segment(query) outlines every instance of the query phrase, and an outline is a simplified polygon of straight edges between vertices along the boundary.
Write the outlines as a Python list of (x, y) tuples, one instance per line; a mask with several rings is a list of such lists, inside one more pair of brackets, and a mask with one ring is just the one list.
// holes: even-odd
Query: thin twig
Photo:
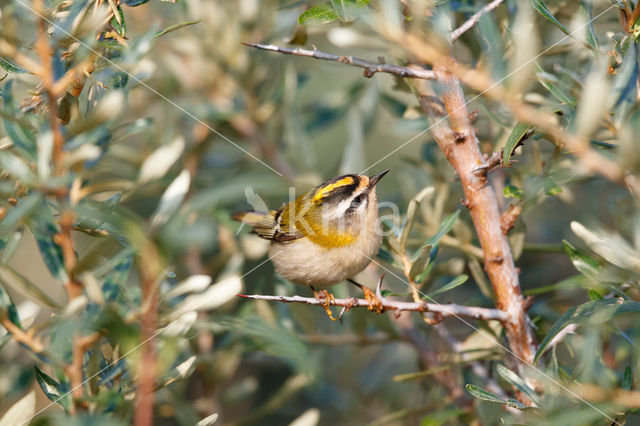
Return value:
[(85, 410), (88, 406), (80, 401), (83, 396), (83, 385), (84, 381), (83, 370), (83, 366), (84, 356), (87, 350), (100, 338), (101, 334), (97, 332), (85, 336), (78, 335), (73, 338), (72, 349), (72, 363), (66, 367), (66, 373), (69, 378), (72, 391), (73, 403), (72, 409), (74, 412), (78, 409)]
[(449, 35), (449, 39), (451, 43), (455, 42), (461, 35), (470, 29), (479, 22), (482, 16), (488, 12), (497, 8), (504, 0), (493, 0), (492, 2), (486, 5), (472, 16), (459, 27), (453, 31)]
[(243, 43), (244, 45), (258, 49), (276, 52), (284, 54), (307, 57), (323, 60), (331, 61), (354, 66), (365, 69), (364, 76), (370, 78), (377, 72), (392, 74), (402, 77), (422, 79), (434, 79), (435, 75), (433, 71), (424, 69), (412, 68), (403, 66), (374, 62), (351, 56), (346, 56), (336, 55), (316, 50), (310, 50), (298, 48), (289, 48), (272, 45), (268, 45), (252, 43)]
[(44, 351), (44, 346), (40, 340), (30, 333), (23, 330), (6, 317), (5, 317), (0, 320), (0, 324), (12, 335), (13, 340), (19, 343), (23, 344), (33, 351), (34, 353), (39, 354)]
[[(405, 302), (390, 300), (383, 298), (382, 301), (383, 311), (401, 311), (430, 312), (438, 315), (442, 318), (454, 316), (461, 316), (471, 318), (478, 320), (489, 320), (506, 321), (508, 318), (508, 314), (498, 309), (465, 306), (454, 304), (436, 304), (424, 302)], [(327, 301), (311, 297), (293, 296), (251, 295), (238, 295), (241, 297), (258, 300), (275, 301), (285, 303), (298, 303), (317, 306), (323, 306)], [(330, 303), (333, 306), (338, 306), (351, 308), (368, 307), (370, 303), (365, 299), (347, 298), (345, 299), (336, 299)]]

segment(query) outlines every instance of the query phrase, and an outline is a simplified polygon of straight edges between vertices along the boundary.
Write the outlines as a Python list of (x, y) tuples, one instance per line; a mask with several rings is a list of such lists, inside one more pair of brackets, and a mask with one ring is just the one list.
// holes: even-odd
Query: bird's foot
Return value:
[(333, 321), (337, 321), (337, 319), (333, 317), (330, 307), (332, 303), (335, 303), (335, 299), (334, 295), (330, 293), (325, 289), (317, 291), (312, 287), (314, 294), (315, 298), (319, 300), (323, 300), (325, 302), (321, 306), (323, 307), (328, 317)]
[(378, 297), (375, 292), (368, 288), (363, 286), (364, 297), (368, 302), (368, 310), (380, 314), (382, 313), (384, 309), (383, 304), (381, 298)]

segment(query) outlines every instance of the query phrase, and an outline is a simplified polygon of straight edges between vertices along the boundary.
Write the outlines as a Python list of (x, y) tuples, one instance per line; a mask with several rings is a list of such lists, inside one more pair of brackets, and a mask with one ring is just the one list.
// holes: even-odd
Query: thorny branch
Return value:
[(494, 0), (485, 6), (473, 15), (459, 27), (453, 31), (449, 35), (449, 39), (451, 43), (455, 42), (461, 35), (470, 29), (479, 22), (483, 15), (497, 8), (505, 0)]
[(377, 63), (351, 56), (343, 56), (331, 54), (314, 49), (310, 50), (298, 48), (290, 48), (277, 46), (252, 43), (243, 43), (244, 45), (258, 49), (276, 52), (284, 54), (307, 57), (323, 60), (332, 61), (357, 67), (364, 68), (364, 77), (371, 78), (376, 72), (388, 73), (402, 77), (422, 79), (435, 79), (435, 74), (430, 70), (413, 68), (383, 63)]
[[(398, 313), (403, 311), (428, 312), (435, 314), (440, 319), (455, 316), (465, 317), (480, 320), (491, 320), (504, 321), (509, 317), (506, 313), (498, 309), (465, 306), (454, 304), (439, 304), (423, 302), (406, 302), (391, 300), (386, 298), (382, 298), (383, 311), (394, 311)], [(292, 296), (254, 295), (239, 295), (242, 297), (257, 300), (275, 301), (285, 303), (299, 303), (316, 306), (323, 306), (326, 302), (325, 300), (312, 297)], [(366, 299), (350, 298), (336, 299), (330, 303), (333, 306), (339, 306), (349, 308), (357, 308), (368, 307), (369, 303)]]

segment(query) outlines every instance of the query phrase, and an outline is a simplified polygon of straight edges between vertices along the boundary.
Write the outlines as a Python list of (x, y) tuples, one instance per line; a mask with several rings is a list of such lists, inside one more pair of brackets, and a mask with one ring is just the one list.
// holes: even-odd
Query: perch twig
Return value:
[[(431, 312), (442, 318), (454, 316), (459, 316), (471, 318), (478, 320), (489, 320), (506, 321), (508, 317), (507, 313), (498, 309), (465, 306), (454, 304), (439, 304), (423, 302), (405, 302), (386, 299), (382, 298), (383, 311), (402, 311)], [(242, 297), (257, 300), (275, 301), (285, 303), (300, 303), (309, 305), (320, 306), (327, 302), (313, 297), (291, 296), (255, 295), (238, 295)], [(350, 298), (332, 300), (331, 305), (351, 308), (368, 307), (369, 303), (366, 299)]]

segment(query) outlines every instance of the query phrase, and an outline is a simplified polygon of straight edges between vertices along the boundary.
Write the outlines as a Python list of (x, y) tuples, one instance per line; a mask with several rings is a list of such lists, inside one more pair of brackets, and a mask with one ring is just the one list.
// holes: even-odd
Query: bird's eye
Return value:
[(362, 204), (365, 199), (365, 194), (360, 194), (360, 195), (354, 198), (351, 203), (351, 208), (355, 208), (354, 209), (358, 207)]

